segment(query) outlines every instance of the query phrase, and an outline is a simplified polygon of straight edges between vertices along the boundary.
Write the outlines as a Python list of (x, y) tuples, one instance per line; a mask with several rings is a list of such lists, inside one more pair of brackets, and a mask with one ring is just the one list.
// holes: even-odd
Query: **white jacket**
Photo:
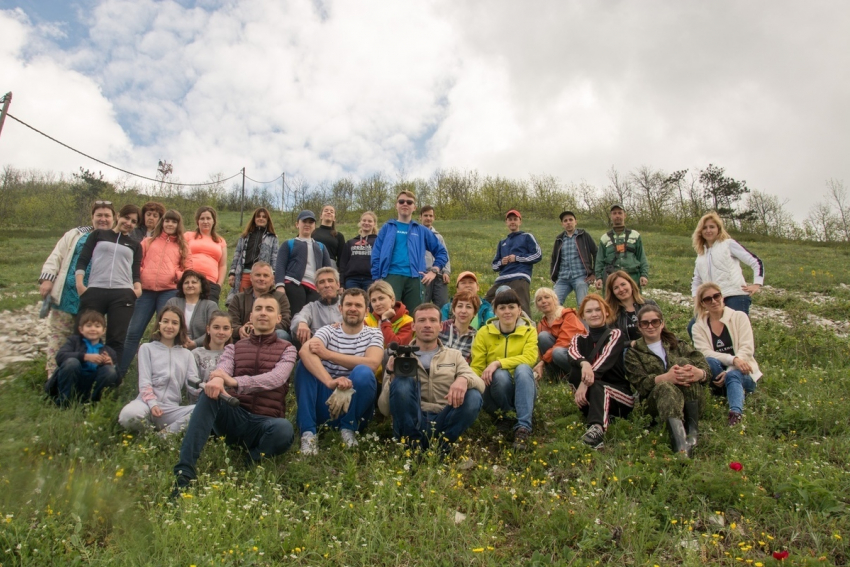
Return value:
[(731, 336), (735, 354), (731, 355), (714, 351), (707, 315), (697, 319), (693, 328), (693, 339), (695, 348), (701, 352), (706, 358), (714, 358), (727, 367), (727, 370), (734, 368), (733, 363), (734, 358), (738, 357), (750, 364), (751, 368), (750, 375), (754, 381), (758, 381), (762, 374), (754, 357), (755, 346), (751, 323), (746, 313), (725, 307), (720, 321), (725, 324)]
[(745, 291), (740, 288), (746, 284), (740, 264), (741, 261), (751, 267), (754, 273), (754, 283), (762, 286), (764, 279), (764, 267), (762, 261), (732, 238), (721, 241), (717, 241), (711, 246), (706, 246), (703, 254), (697, 255), (692, 283), (692, 296), (695, 296), (698, 288), (702, 283), (713, 282), (719, 285), (724, 297), (747, 295)]
[(60, 305), (61, 297), (63, 291), (68, 270), (71, 269), (70, 264), (73, 257), (76, 245), (82, 236), (92, 231), (92, 226), (74, 228), (66, 232), (59, 240), (43, 265), (39, 279), (39, 283), (46, 280), (55, 282), (49, 297), (54, 305)]

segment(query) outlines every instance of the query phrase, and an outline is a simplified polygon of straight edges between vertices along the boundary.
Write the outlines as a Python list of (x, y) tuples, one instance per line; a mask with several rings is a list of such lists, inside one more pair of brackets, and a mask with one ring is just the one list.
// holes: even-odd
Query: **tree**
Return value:
[(662, 223), (667, 208), (675, 186), (667, 182), (668, 177), (662, 171), (653, 169), (645, 165), (640, 167), (630, 175), (633, 186), (639, 195), (639, 210), (643, 212), (649, 222), (657, 225)]
[[(614, 201), (629, 209), (632, 204), (632, 199), (633, 189), (630, 180), (621, 176), (613, 165), (607, 173), (609, 184), (605, 189), (604, 193), (609, 196), (613, 196)], [(607, 204), (610, 206), (613, 202)]]
[(745, 181), (739, 181), (725, 175), (725, 169), (709, 163), (707, 168), (700, 171), (699, 180), (703, 187), (706, 198), (713, 203), (713, 208), (720, 216), (735, 220), (745, 218), (747, 213), (736, 213), (735, 205), (749, 190)]
[(804, 226), (807, 237), (815, 240), (827, 242), (834, 242), (838, 240), (838, 222), (829, 204), (824, 202), (819, 202), (810, 210), (809, 214), (804, 222)]
[(847, 192), (842, 181), (831, 179), (827, 181), (828, 190), (827, 201), (835, 206), (834, 216), (837, 227), (841, 231), (844, 242), (850, 242), (850, 203)]
[(356, 187), (352, 179), (348, 177), (338, 180), (330, 187), (330, 195), (331, 201), (335, 208), (336, 214), (336, 221), (341, 224), (347, 215), (354, 207)]
[(102, 172), (95, 173), (87, 169), (80, 167), (80, 172), (72, 175), (78, 182), (72, 186), (72, 190), (74, 197), (78, 220), (82, 224), (86, 224), (90, 219), (92, 203), (98, 200), (111, 200), (116, 193), (114, 186), (110, 183), (106, 181)]
[(360, 181), (357, 185), (355, 193), (357, 202), (361, 210), (370, 210), (377, 213), (385, 208), (386, 204), (390, 199), (390, 185), (386, 178), (380, 173), (376, 173), (371, 176)]
[(747, 232), (768, 236), (783, 237), (792, 236), (796, 231), (796, 225), (792, 217), (784, 208), (788, 201), (780, 201), (778, 197), (755, 189), (749, 195), (747, 201), (747, 209), (751, 214), (751, 218), (742, 224), (742, 228)]

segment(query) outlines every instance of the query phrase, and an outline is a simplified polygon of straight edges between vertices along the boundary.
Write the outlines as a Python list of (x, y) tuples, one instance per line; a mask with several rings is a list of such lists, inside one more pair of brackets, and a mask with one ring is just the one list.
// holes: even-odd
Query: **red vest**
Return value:
[[(285, 350), (293, 345), (281, 339), (273, 332), (267, 335), (252, 335), (235, 343), (234, 348), (234, 369), (233, 376), (254, 376), (270, 372), (280, 360)], [(285, 401), (289, 385), (288, 380), (280, 387), (273, 390), (260, 391), (248, 394), (232, 394), (241, 402), (241, 407), (254, 414), (278, 418), (284, 417), (286, 413)]]

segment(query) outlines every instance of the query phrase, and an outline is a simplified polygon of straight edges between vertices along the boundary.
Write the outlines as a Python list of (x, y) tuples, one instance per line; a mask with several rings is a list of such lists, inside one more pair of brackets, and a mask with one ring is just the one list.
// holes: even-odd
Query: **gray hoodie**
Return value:
[(340, 311), (338, 298), (335, 298), (332, 303), (328, 303), (324, 300), (320, 299), (309, 303), (297, 314), (292, 317), (290, 328), (293, 336), (295, 336), (299, 323), (305, 322), (309, 327), (312, 334), (322, 327), (330, 324), (342, 322), (342, 315)]
[(138, 355), (139, 399), (147, 404), (150, 409), (156, 406), (179, 406), (182, 399), (182, 390), (186, 387), (188, 379), (196, 379), (198, 375), (197, 366), (191, 352), (181, 346), (168, 347), (157, 340), (141, 345)]

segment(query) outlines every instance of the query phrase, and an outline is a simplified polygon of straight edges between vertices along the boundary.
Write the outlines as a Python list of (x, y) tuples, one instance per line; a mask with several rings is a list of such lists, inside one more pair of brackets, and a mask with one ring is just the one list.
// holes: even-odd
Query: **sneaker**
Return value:
[(730, 411), (728, 415), (728, 427), (732, 427), (739, 424), (742, 420), (742, 414), (734, 411)]
[(590, 447), (594, 449), (601, 449), (604, 445), (604, 432), (602, 427), (597, 424), (592, 424), (587, 430), (581, 440)]
[(341, 429), (340, 433), (343, 441), (348, 448), (356, 447), (358, 445), (358, 441), (353, 430)]
[(309, 456), (317, 455), (318, 453), (317, 436), (311, 432), (304, 432), (301, 437), (301, 444), (300, 451), (302, 455)]
[(189, 488), (190, 484), (190, 480), (182, 474), (178, 474), (175, 479), (172, 490), (169, 496), (169, 500), (172, 501), (178, 500)]
[(531, 435), (531, 430), (524, 427), (520, 427), (515, 430), (514, 437), (513, 446), (514, 450), (520, 451), (524, 450), (528, 448), (528, 441)]

